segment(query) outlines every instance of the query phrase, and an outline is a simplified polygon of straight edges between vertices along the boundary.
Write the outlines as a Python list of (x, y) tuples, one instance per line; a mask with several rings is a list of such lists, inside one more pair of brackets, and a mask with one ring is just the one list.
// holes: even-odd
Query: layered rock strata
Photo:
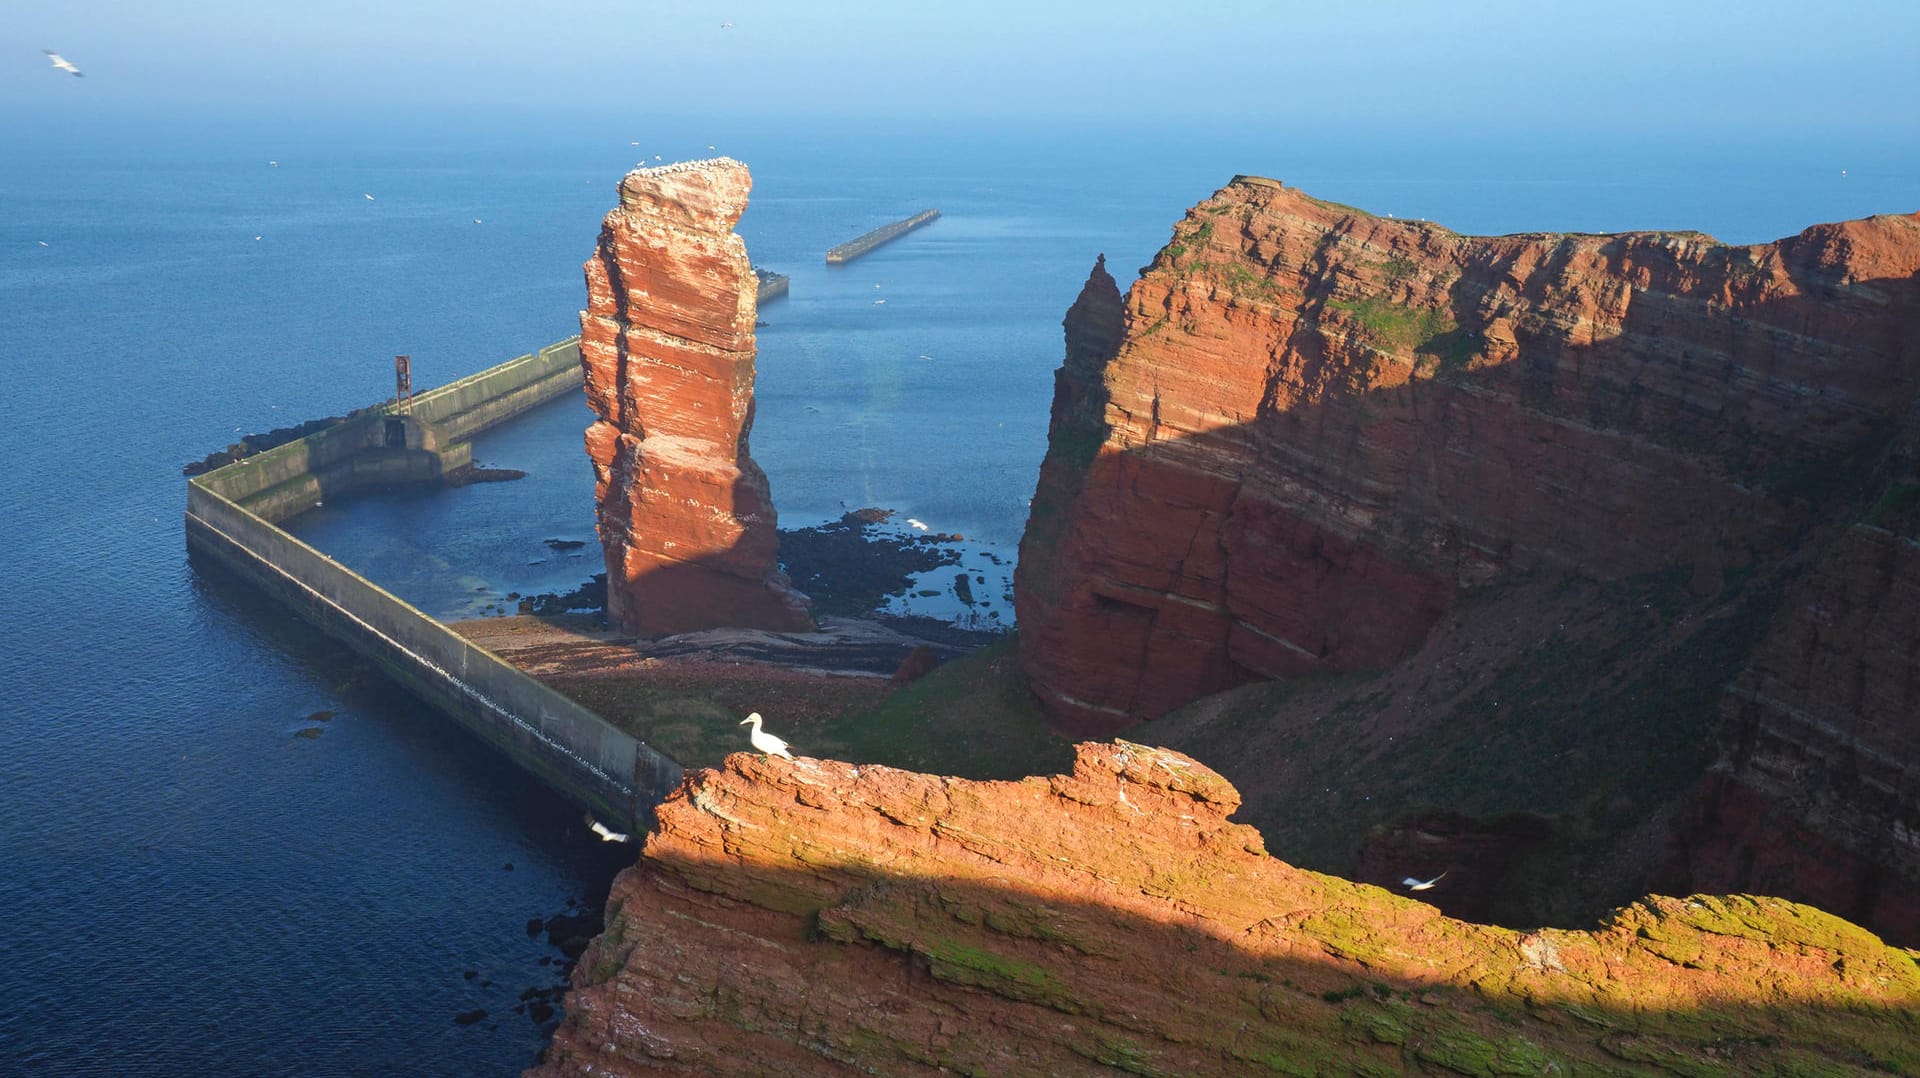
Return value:
[(1900, 942), (1920, 942), (1920, 511), (1920, 486), (1892, 486), (1876, 512), (1829, 543), (1793, 587), (1745, 669), (1724, 695), (1714, 761), (1702, 791), (1675, 835), (1666, 883), (1790, 895), (1842, 913)]
[(793, 630), (810, 627), (805, 597), (794, 591), (778, 567), (776, 517), (766, 477), (749, 455), (748, 436), (752, 425), (757, 281), (734, 226), (745, 208), (752, 180), (744, 164), (723, 158), (634, 170), (620, 183), (620, 204), (604, 219), (595, 255), (585, 263), (589, 307), (582, 314), (581, 352), (588, 401), (598, 418), (586, 431), (586, 449), (595, 469), (598, 528), (608, 569), (608, 617), (629, 632), (651, 636), (725, 626)]
[(1230, 822), (1239, 795), (1214, 772), (1177, 753), (1121, 742), (1080, 744), (1072, 773), (1012, 782), (975, 782), (829, 761), (732, 755), (721, 770), (695, 773), (660, 809), (642, 861), (615, 880), (603, 933), (576, 965), (567, 1018), (534, 1075), (881, 1073), (885, 1074), (1728, 1073), (1905, 1071), (1920, 1066), (1920, 965), (1857, 927), (1804, 906), (1752, 897), (1643, 900), (1591, 931), (1514, 931), (1453, 921), (1413, 899), (1292, 868), (1266, 854), (1259, 832)]
[(1873, 484), (1892, 432), (1912, 413), (1920, 361), (1920, 216), (1886, 216), (1816, 227), (1771, 245), (1727, 246), (1697, 232), (1463, 237), (1436, 224), (1377, 217), (1256, 178), (1240, 177), (1190, 212), (1126, 296), (1116, 345), (1109, 279), (1098, 269), (1068, 320), (1068, 355), (1016, 583), (1023, 663), (1054, 724), (1070, 732), (1109, 732), (1224, 688), (1260, 678), (1381, 668), (1410, 655), (1460, 597), (1518, 572), (1567, 572), (1605, 581), (1680, 567), (1706, 595), (1781, 557), (1831, 515), (1833, 496)]

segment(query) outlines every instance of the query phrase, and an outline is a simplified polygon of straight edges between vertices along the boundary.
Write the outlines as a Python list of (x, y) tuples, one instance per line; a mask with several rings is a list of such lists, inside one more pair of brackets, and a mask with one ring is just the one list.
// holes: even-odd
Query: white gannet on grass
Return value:
[(756, 712), (750, 714), (748, 718), (742, 721), (741, 725), (752, 724), (749, 737), (750, 743), (753, 747), (769, 756), (780, 756), (790, 760), (794, 759), (786, 742), (776, 736), (765, 732), (762, 727), (762, 716)]
[(48, 57), (52, 67), (58, 70), (65, 71), (76, 77), (84, 77), (83, 73), (73, 64), (57, 53), (51, 50), (43, 50), (44, 54)]
[(600, 822), (589, 814), (586, 818), (589, 825), (589, 829), (604, 841), (613, 842), (629, 842), (630, 836), (626, 834), (613, 831)]
[(1428, 880), (1422, 881), (1410, 876), (1403, 878), (1402, 885), (1411, 891), (1422, 891), (1430, 889), (1448, 873), (1443, 871), (1440, 875)]

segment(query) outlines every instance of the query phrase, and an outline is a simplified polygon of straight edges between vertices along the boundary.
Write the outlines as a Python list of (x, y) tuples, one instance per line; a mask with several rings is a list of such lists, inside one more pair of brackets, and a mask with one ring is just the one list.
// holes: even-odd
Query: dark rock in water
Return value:
[(484, 468), (472, 465), (467, 465), (448, 472), (441, 478), (447, 486), (458, 487), (478, 483), (512, 481), (524, 478), (528, 473), (517, 469)]
[(532, 918), (527, 921), (526, 926), (526, 934), (530, 937), (536, 937), (543, 931), (545, 926), (542, 918)]
[(915, 647), (892, 676), (891, 681), (895, 684), (904, 684), (916, 681), (939, 666), (939, 659), (931, 646), (923, 643)]
[(296, 731), (295, 736), (300, 738), (313, 739), (319, 737), (324, 728), (316, 726), (304, 728)]
[(530, 1019), (537, 1024), (543, 1024), (553, 1017), (555, 1010), (550, 1004), (543, 1002), (537, 1002), (528, 1006), (527, 1013)]
[(335, 716), (336, 712), (331, 710), (320, 710), (312, 713), (306, 716), (304, 721), (313, 722), (326, 722), (331, 720)]
[(960, 602), (971, 607), (975, 602), (969, 576), (965, 571), (956, 574), (954, 587), (956, 595)]
[(871, 526), (887, 522), (895, 514), (883, 509), (869, 508), (848, 512), (840, 520), (814, 527), (780, 532), (781, 564), (798, 589), (812, 597), (815, 614), (864, 616), (882, 607), (889, 596), (905, 594), (914, 574), (960, 563), (960, 553), (927, 537), (906, 537), (874, 532)]
[(542, 541), (549, 547), (556, 551), (565, 551), (579, 549), (585, 545), (585, 541), (549, 538)]
[(510, 872), (514, 870), (515, 867), (513, 862), (508, 862), (504, 864), (503, 869)]
[(463, 973), (463, 977), (468, 980), (472, 980), (478, 977), (478, 971), (475, 969), (468, 969)]
[(606, 603), (606, 573), (600, 573), (574, 591), (565, 594), (545, 593), (521, 600), (518, 605), (518, 613), (544, 617), (553, 617), (569, 613), (604, 610)]
[(597, 912), (591, 911), (576, 915), (559, 914), (546, 920), (546, 932), (549, 943), (556, 947), (569, 959), (577, 959), (594, 937), (604, 929), (602, 919)]
[(476, 1009), (456, 1015), (453, 1020), (456, 1025), (465, 1026), (470, 1026), (486, 1018), (489, 1013), (484, 1009)]

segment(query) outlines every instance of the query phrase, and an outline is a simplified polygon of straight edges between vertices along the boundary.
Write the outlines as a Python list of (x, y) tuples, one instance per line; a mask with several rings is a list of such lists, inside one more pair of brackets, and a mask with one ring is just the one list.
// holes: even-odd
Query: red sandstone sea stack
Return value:
[(811, 628), (806, 601), (778, 567), (776, 517), (765, 475), (748, 455), (754, 405), (756, 282), (742, 239), (732, 230), (746, 206), (752, 179), (743, 163), (722, 158), (633, 170), (620, 184), (620, 205), (605, 217), (595, 255), (585, 265), (589, 307), (582, 314), (581, 352), (589, 404), (600, 418), (586, 430), (586, 448), (595, 468), (599, 531), (608, 570), (608, 617), (627, 631), (654, 636), (724, 626), (793, 630)]

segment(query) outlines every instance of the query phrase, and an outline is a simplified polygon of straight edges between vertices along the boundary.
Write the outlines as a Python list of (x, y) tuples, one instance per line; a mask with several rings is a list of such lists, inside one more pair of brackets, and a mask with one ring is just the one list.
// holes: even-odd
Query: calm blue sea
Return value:
[[(247, 433), (360, 406), (390, 393), (392, 354), (410, 353), (418, 387), (433, 386), (576, 332), (584, 262), (620, 174), (636, 162), (729, 153), (754, 168), (755, 199), (740, 228), (757, 263), (792, 275), (792, 296), (765, 309), (754, 454), (769, 474), (784, 526), (817, 522), (864, 504), (895, 508), (1011, 561), (1041, 455), (1062, 316), (1099, 252), (1125, 284), (1184, 210), (1239, 172), (1266, 174), (1340, 201), (1477, 232), (1693, 227), (1739, 242), (1772, 239), (1817, 221), (1920, 208), (1920, 159), (1899, 139), (1702, 137), (1649, 143), (1487, 133), (1056, 125), (895, 126), (750, 120), (663, 121), (638, 115), (627, 123), (559, 117), (413, 120), (358, 127), (320, 122), (42, 126), (0, 119), (0, 628), (0, 1073), (173, 1074), (515, 1073), (535, 1058), (543, 1030), (512, 1009), (522, 990), (554, 983), (556, 952), (525, 923), (599, 899), (626, 852), (588, 840), (576, 813), (270, 604), (186, 560), (180, 465)], [(555, 554), (544, 539), (592, 539), (591, 485), (580, 444), (586, 409), (569, 400), (486, 436), (475, 449), (483, 463), (529, 471), (527, 481), (327, 507), (300, 530), (438, 615), (467, 616), (521, 593), (571, 588), (597, 569), (596, 557)], [(826, 247), (928, 205), (944, 211), (939, 223), (846, 268), (821, 264)]]

